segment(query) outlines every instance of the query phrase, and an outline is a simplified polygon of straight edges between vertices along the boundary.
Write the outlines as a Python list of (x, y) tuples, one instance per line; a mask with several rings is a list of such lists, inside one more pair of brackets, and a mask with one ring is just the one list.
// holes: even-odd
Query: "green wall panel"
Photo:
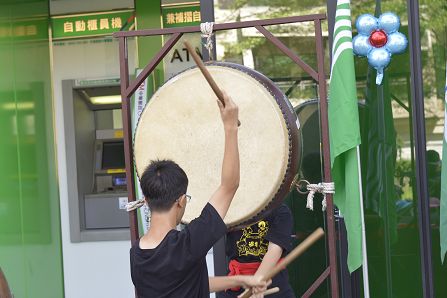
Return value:
[(0, 64), (2, 68), (0, 75), (0, 124), (2, 136), (0, 140), (0, 162), (2, 171), (0, 171), (0, 266), (4, 272), (14, 296), (31, 298), (64, 297), (59, 208), (54, 146), (49, 43), (48, 38), (48, 1), (36, 2), (22, 2), (15, 4), (0, 4), (1, 17), (0, 26)]
[[(18, 163), (17, 140), (15, 132), (15, 107), (14, 78), (10, 75), (9, 71), (13, 69), (13, 58), (12, 41), (8, 40), (0, 43), (0, 65), (7, 70), (0, 73), (1, 78), (0, 97), (0, 129), (2, 137), (0, 139), (0, 162), (1, 166), (0, 177), (0, 256), (0, 265), (12, 286), (16, 289), (15, 294), (19, 297), (25, 297), (25, 289), (19, 285), (24, 275), (23, 248), (21, 244), (22, 235), (20, 191), (20, 186), (18, 176)], [(8, 23), (2, 22), (2, 27)]]

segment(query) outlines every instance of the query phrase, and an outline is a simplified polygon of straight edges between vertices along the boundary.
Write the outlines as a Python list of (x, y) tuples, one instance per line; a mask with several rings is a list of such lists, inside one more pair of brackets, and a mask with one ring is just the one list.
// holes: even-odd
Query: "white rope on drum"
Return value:
[(136, 201), (128, 202), (126, 205), (126, 211), (129, 212), (137, 209), (141, 207), (145, 204), (145, 199), (141, 199)]
[(213, 31), (213, 27), (214, 23), (212, 22), (210, 22), (200, 23), (200, 27), (202, 34), (200, 35), (204, 38), (206, 38), (206, 42), (204, 45), (204, 46), (208, 51), (210, 59), (211, 60), (213, 60), (212, 57), (213, 42), (212, 41)]
[(309, 192), (307, 197), (307, 201), (306, 208), (313, 210), (313, 199), (316, 192), (321, 193), (323, 194), (322, 207), (323, 212), (326, 208), (326, 194), (334, 194), (335, 192), (334, 182), (330, 182), (326, 183), (322, 182), (321, 183), (315, 184), (309, 184), (307, 185), (307, 189)]

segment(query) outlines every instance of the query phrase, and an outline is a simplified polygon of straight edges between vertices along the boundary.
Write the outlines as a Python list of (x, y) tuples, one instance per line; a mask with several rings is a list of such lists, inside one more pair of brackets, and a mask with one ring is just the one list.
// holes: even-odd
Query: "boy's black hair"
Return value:
[(157, 160), (151, 162), (144, 172), (140, 180), (140, 185), (149, 207), (153, 211), (163, 212), (164, 211), (168, 211), (180, 196), (186, 193), (188, 182), (186, 174), (180, 166), (171, 160)]

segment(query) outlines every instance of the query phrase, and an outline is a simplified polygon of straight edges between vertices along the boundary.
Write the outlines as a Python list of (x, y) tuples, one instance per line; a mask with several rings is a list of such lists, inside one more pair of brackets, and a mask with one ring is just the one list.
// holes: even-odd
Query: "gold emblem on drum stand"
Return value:
[[(235, 242), (238, 249), (238, 256), (246, 256), (250, 255), (258, 257), (262, 260), (267, 251), (268, 247), (268, 241), (264, 240), (264, 238), (268, 231), (268, 222), (264, 221), (261, 221), (251, 226), (247, 227), (242, 230), (242, 235), (239, 241)], [(253, 231), (253, 229), (257, 229), (257, 231)]]

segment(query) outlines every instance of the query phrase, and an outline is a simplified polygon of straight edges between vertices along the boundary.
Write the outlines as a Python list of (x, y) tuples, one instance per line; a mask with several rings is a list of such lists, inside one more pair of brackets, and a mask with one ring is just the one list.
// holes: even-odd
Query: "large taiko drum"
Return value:
[[(239, 143), (241, 176), (239, 188), (224, 221), (230, 229), (239, 228), (252, 223), (267, 215), (273, 208), (277, 207), (288, 192), (298, 166), (301, 150), (298, 120), (286, 96), (266, 77), (258, 72), (237, 64), (214, 62), (207, 64), (207, 68), (220, 88), (225, 90), (238, 105), (241, 124), (238, 135)], [(186, 224), (198, 216), (220, 183), (222, 162), (224, 147), (224, 132), (215, 95), (198, 68), (194, 67), (179, 74), (167, 81), (152, 97), (141, 114), (134, 137), (134, 158), (139, 178), (152, 159), (172, 159), (184, 169), (189, 179), (188, 194), (193, 197), (187, 205), (183, 220)]]

